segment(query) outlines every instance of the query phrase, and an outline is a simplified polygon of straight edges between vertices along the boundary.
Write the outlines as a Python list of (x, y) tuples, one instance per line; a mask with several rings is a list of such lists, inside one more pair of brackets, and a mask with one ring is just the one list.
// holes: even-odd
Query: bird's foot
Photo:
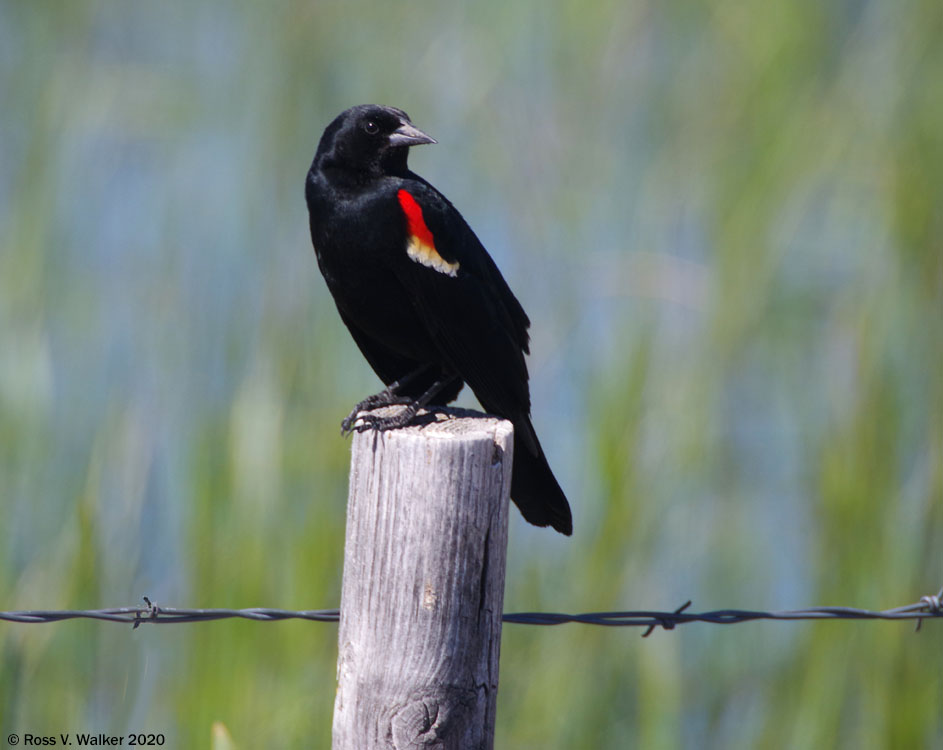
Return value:
[[(405, 396), (396, 396), (384, 391), (369, 397), (358, 403), (342, 421), (341, 426), (341, 433), (344, 437), (354, 430), (362, 431), (368, 428), (357, 425), (359, 420), (367, 419), (370, 415), (360, 416), (361, 412), (367, 411), (381, 406), (398, 405), (409, 405), (413, 403), (413, 399)], [(386, 419), (388, 418), (371, 417), (375, 419)]]
[[(398, 390), (422, 372), (421, 369), (407, 377), (389, 385), (386, 389), (361, 401), (342, 422), (342, 436), (354, 430), (360, 432), (370, 429), (385, 431), (405, 426), (415, 418), (419, 410), (431, 402), (440, 391), (454, 379), (454, 375), (441, 376), (418, 399), (398, 394)], [(380, 406), (406, 405), (405, 409), (394, 415), (386, 417), (369, 414), (361, 415), (360, 413)]]
[(407, 426), (417, 415), (419, 407), (415, 402), (408, 402), (406, 408), (391, 416), (381, 416), (369, 413), (355, 415), (353, 420), (350, 424), (348, 431), (363, 432), (372, 429), (378, 431), (385, 431)]

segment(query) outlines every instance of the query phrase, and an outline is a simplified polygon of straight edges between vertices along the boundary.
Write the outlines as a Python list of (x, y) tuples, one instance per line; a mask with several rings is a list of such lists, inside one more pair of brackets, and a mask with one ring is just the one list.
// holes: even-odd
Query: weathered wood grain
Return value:
[(509, 422), (462, 410), (442, 410), (428, 416), (429, 423), (380, 433), (371, 430), (354, 435), (352, 454), (339, 639), (338, 681), (333, 730), (333, 750), (431, 747), (464, 750), (493, 747), (507, 536), (507, 521), (512, 459), (512, 428)]

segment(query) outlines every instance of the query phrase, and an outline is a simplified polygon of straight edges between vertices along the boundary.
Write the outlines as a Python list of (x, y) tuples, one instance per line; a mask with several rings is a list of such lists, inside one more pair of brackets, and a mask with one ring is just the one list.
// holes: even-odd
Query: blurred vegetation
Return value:
[[(338, 321), (310, 250), (301, 185), (321, 129), (341, 108), (371, 100), (401, 106), (442, 145), (414, 151), (411, 164), (453, 199), (490, 249), (534, 320), (531, 366), (535, 423), (574, 508), (576, 535), (568, 541), (512, 518), (506, 610), (584, 611), (632, 608), (786, 608), (825, 603), (877, 608), (909, 603), (943, 584), (943, 70), (943, 8), (937, 0), (885, 3), (876, 0), (544, 3), (188, 2), (0, 2), (0, 609), (85, 608), (133, 604), (144, 594), (167, 606), (324, 608), (338, 603), (348, 444), (337, 435), (340, 417), (377, 383)], [(847, 623), (687, 626), (643, 641), (634, 630), (507, 627), (502, 645), (498, 748), (644, 747), (943, 748), (943, 634), (937, 624)], [(44, 626), (0, 625), (0, 727), (6, 732), (162, 732), (177, 747), (327, 747), (333, 702), (336, 628), (317, 624), (232, 622), (136, 630), (79, 622)]]

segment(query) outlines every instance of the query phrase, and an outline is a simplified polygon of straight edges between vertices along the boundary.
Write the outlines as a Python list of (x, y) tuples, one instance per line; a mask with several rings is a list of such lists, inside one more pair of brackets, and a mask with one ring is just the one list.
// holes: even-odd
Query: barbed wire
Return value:
[[(670, 630), (685, 623), (698, 622), (725, 625), (762, 620), (796, 621), (803, 620), (914, 620), (918, 631), (924, 619), (943, 618), (943, 587), (937, 594), (924, 596), (916, 603), (879, 611), (873, 611), (848, 607), (813, 607), (796, 610), (773, 611), (725, 609), (698, 613), (687, 612), (690, 601), (671, 612), (649, 611), (618, 611), (575, 614), (533, 612), (505, 613), (502, 618), (505, 623), (551, 626), (573, 623), (613, 627), (646, 627), (645, 638), (656, 628)], [(145, 606), (86, 610), (56, 610), (0, 611), (0, 620), (29, 624), (58, 622), (71, 619), (90, 619), (129, 624), (136, 628), (143, 624), (192, 623), (236, 618), (267, 622), (294, 619), (328, 622), (338, 622), (340, 611), (336, 609), (295, 611), (267, 608), (227, 609), (186, 609), (157, 606), (144, 596)]]

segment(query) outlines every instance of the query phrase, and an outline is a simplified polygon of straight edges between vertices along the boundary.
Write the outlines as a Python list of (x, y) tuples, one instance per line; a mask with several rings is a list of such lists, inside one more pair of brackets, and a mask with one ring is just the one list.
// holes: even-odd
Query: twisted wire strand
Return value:
[[(696, 613), (687, 611), (690, 601), (671, 612), (645, 610), (596, 612), (576, 614), (537, 612), (505, 613), (502, 622), (528, 625), (551, 626), (574, 623), (610, 627), (646, 627), (645, 637), (656, 628), (670, 630), (679, 625), (696, 622), (726, 625), (762, 620), (796, 621), (803, 620), (916, 620), (918, 631), (924, 619), (943, 618), (943, 588), (937, 594), (923, 596), (918, 602), (885, 610), (873, 611), (849, 607), (812, 607), (803, 609), (774, 611), (725, 609)], [(339, 618), (339, 609), (293, 611), (273, 608), (215, 609), (189, 609), (157, 606), (144, 596), (145, 606), (82, 610), (48, 610), (0, 611), (0, 620), (28, 624), (57, 622), (73, 619), (89, 619), (130, 624), (135, 628), (143, 624), (193, 623), (235, 618), (266, 622), (296, 619), (324, 622), (336, 622)]]

